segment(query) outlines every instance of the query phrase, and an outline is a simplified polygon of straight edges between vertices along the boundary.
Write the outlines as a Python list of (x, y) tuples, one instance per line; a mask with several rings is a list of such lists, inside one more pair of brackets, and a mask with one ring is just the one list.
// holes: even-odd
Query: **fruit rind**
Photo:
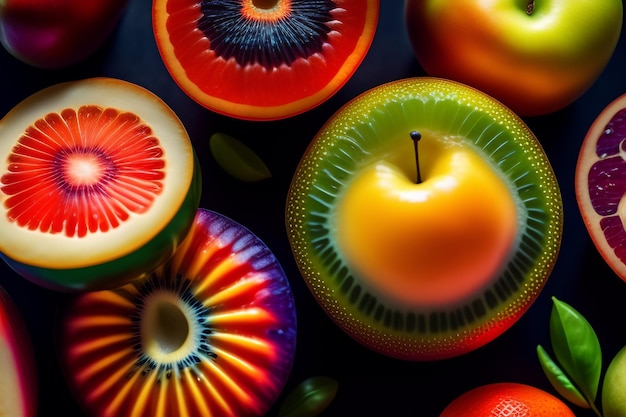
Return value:
[(89, 233), (85, 238), (69, 237), (62, 233), (48, 233), (23, 227), (8, 219), (7, 194), (1, 191), (0, 250), (2, 258), (19, 272), (44, 286), (74, 288), (113, 285), (111, 279), (118, 283), (138, 271), (128, 269), (139, 268), (143, 264), (145, 273), (171, 255), (190, 227), (199, 202), (201, 190), (200, 166), (184, 126), (171, 109), (158, 97), (143, 87), (113, 78), (99, 77), (61, 83), (41, 90), (16, 105), (0, 122), (0, 155), (6, 158), (0, 167), (0, 175), (9, 171), (7, 157), (12, 151), (13, 146), (24, 130), (38, 119), (50, 113), (57, 113), (67, 108), (76, 109), (82, 106), (94, 105), (104, 108), (112, 108), (135, 113), (149, 128), (163, 150), (165, 163), (161, 190), (146, 213), (136, 214), (132, 213), (128, 219), (106, 232)]
[[(286, 225), (293, 254), (305, 281), (319, 303), (341, 328), (354, 338), (374, 350), (399, 358), (417, 360), (441, 359), (466, 353), (489, 342), (509, 328), (530, 306), (543, 287), (559, 252), (562, 229), (562, 201), (555, 175), (540, 144), (522, 120), (500, 103), (472, 88), (447, 80), (425, 77), (395, 81), (365, 93), (344, 106), (323, 127), (308, 148), (298, 166), (289, 191), (286, 207)], [(374, 148), (385, 140), (406, 140), (407, 131), (420, 130), (422, 119), (427, 120), (428, 127), (448, 133), (457, 129), (469, 133), (474, 129), (483, 129), (475, 143), (495, 159), (501, 160), (498, 168), (506, 173), (518, 190), (519, 199), (523, 204), (520, 249), (507, 267), (519, 272), (512, 274), (506, 269), (496, 285), (495, 292), (486, 292), (467, 302), (470, 308), (447, 313), (437, 309), (425, 309), (420, 306), (410, 309), (384, 304), (362, 289), (340, 256), (335, 257), (336, 247), (329, 239), (327, 218), (336, 197), (346, 180), (362, 161), (355, 151), (364, 146), (363, 155), (377, 152)], [(469, 114), (494, 121), (481, 126)], [(448, 102), (463, 103), (451, 111), (444, 111)], [(524, 284), (515, 283), (515, 276), (525, 276)], [(399, 132), (402, 138), (389, 136), (389, 132)], [(434, 108), (428, 109), (424, 102), (431, 102)], [(493, 305), (488, 314), (481, 310)], [(426, 332), (430, 327), (436, 334)]]

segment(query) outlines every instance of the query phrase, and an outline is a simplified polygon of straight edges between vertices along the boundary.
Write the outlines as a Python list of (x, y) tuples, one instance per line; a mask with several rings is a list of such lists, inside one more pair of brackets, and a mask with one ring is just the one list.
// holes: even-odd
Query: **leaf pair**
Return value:
[(210, 149), (213, 156), (219, 166), (231, 176), (241, 181), (248, 182), (255, 182), (270, 178), (271, 174), (267, 166), (255, 152), (237, 139), (224, 133), (214, 133), (210, 139)]
[(552, 297), (553, 305), (550, 317), (550, 339), (555, 361), (541, 345), (537, 345), (537, 352), (540, 364), (549, 381), (560, 394), (569, 401), (581, 407), (593, 409), (597, 414), (601, 415), (595, 406), (602, 370), (602, 354), (598, 337), (589, 322), (576, 310), (568, 304)]

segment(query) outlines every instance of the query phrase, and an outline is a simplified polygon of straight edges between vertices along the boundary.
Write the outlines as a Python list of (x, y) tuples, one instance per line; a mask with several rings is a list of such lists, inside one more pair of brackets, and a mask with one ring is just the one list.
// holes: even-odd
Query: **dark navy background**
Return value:
[[(413, 55), (404, 27), (402, 0), (382, 1), (379, 25), (371, 50), (359, 69), (341, 91), (325, 103), (305, 114), (277, 122), (247, 122), (216, 115), (193, 102), (172, 81), (158, 54), (151, 27), (151, 2), (147, 0), (130, 0), (130, 6), (112, 37), (94, 56), (79, 65), (63, 70), (39, 70), (21, 63), (4, 51), (0, 50), (0, 117), (26, 97), (42, 88), (63, 81), (99, 76), (120, 78), (148, 88), (168, 103), (180, 117), (188, 130), (202, 163), (204, 186), (201, 206), (222, 213), (243, 224), (265, 241), (281, 262), (290, 280), (297, 305), (299, 332), (296, 359), (284, 394), (303, 379), (317, 375), (331, 376), (339, 381), (339, 394), (323, 416), (437, 416), (452, 399), (471, 388), (493, 382), (510, 381), (530, 384), (555, 393), (540, 369), (535, 350), (537, 343), (549, 349), (548, 321), (553, 295), (569, 303), (586, 316), (596, 330), (604, 352), (604, 370), (613, 356), (626, 342), (626, 282), (621, 281), (604, 262), (593, 245), (582, 222), (575, 199), (573, 179), (579, 149), (585, 133), (599, 112), (611, 101), (626, 92), (626, 36), (624, 32), (611, 62), (592, 88), (572, 105), (554, 114), (525, 119), (544, 147), (559, 180), (564, 202), (564, 232), (560, 255), (552, 274), (539, 298), (525, 316), (503, 335), (483, 348), (457, 358), (434, 362), (405, 362), (380, 355), (358, 344), (340, 331), (319, 307), (304, 284), (291, 255), (284, 226), (284, 204), (292, 175), (303, 152), (319, 128), (339, 107), (358, 94), (387, 81), (424, 74)], [(70, 417), (83, 415), (66, 388), (56, 357), (56, 314), (66, 296), (40, 288), (16, 275), (4, 264), (0, 264), (0, 282), (18, 304), (29, 328), (36, 352), (39, 377), (39, 417)], [(217, 167), (209, 152), (208, 140), (213, 132), (224, 132), (243, 140), (262, 157), (273, 174), (271, 181), (246, 185), (231, 178)], [(595, 414), (572, 406), (577, 415), (584, 417)], [(278, 415), (276, 406), (269, 415)]]

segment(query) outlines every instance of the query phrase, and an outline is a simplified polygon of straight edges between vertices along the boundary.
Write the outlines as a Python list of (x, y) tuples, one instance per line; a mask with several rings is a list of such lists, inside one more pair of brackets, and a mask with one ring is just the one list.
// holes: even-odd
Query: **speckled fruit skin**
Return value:
[[(540, 144), (522, 120), (499, 102), (475, 89), (449, 80), (426, 77), (417, 77), (387, 83), (362, 94), (334, 114), (320, 130), (305, 152), (294, 175), (287, 198), (285, 222), (292, 251), (303, 278), (316, 299), (337, 325), (362, 344), (380, 353), (407, 360), (437, 360), (465, 354), (486, 344), (510, 328), (530, 307), (542, 289), (552, 270), (560, 247), (563, 217), (561, 195), (553, 170)], [(352, 270), (339, 250), (334, 236), (337, 200), (345, 193), (343, 189), (355, 176), (355, 171), (370, 164), (398, 143), (405, 147), (399, 154), (412, 154), (409, 131), (429, 130), (446, 135), (458, 135), (482, 149), (499, 167), (515, 184), (521, 203), (519, 233), (527, 231), (501, 276), (494, 279), (493, 290), (468, 294), (464, 300), (446, 306), (399, 303), (396, 299), (383, 300)], [(524, 279), (514, 272), (506, 271), (509, 267), (516, 271), (524, 271)], [(371, 219), (382, 224), (384, 219)]]
[(36, 0), (2, 0), (0, 4), (0, 41), (11, 54), (27, 64), (44, 69), (58, 69), (81, 62), (95, 52), (109, 37), (126, 9), (128, 0), (95, 0), (91, 1), (71, 0), (53, 0), (44, 2)]
[(479, 0), (406, 0), (405, 16), (408, 33), (419, 62), (428, 75), (452, 79), (474, 86), (501, 101), (522, 116), (544, 115), (559, 110), (572, 103), (588, 89), (602, 72), (614, 52), (620, 35), (623, 17), (623, 0), (608, 0), (600, 2), (581, 0), (512, 1), (508, 0), (483, 1)]
[(602, 384), (602, 412), (604, 417), (626, 417), (626, 347), (622, 347), (608, 365)]
[(453, 400), (441, 413), (440, 417), (553, 417), (576, 417), (571, 409), (562, 401), (550, 393), (529, 385), (509, 382), (501, 382), (481, 386), (470, 390)]
[(626, 133), (626, 94), (623, 94), (607, 105), (600, 113), (589, 128), (581, 145), (575, 172), (575, 194), (581, 216), (589, 234), (598, 251), (617, 276), (626, 282), (626, 253), (622, 250), (626, 235), (623, 228), (619, 209), (622, 196), (625, 190), (626, 171), (621, 144)]
[[(0, 358), (4, 363), (4, 360), (11, 360), (12, 364), (3, 369), (0, 375), (0, 386), (2, 387), (0, 395), (0, 413), (4, 416), (10, 410), (21, 413), (17, 415), (5, 416), (10, 417), (35, 417), (37, 413), (37, 376), (35, 356), (28, 331), (21, 315), (10, 296), (4, 288), (0, 287)], [(5, 404), (6, 400), (19, 403), (17, 407)], [(16, 397), (7, 399), (6, 396), (15, 389)], [(13, 381), (12, 377), (18, 378)]]

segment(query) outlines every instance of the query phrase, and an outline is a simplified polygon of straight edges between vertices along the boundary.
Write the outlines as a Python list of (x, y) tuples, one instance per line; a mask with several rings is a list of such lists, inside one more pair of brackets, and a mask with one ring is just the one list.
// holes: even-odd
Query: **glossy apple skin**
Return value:
[(126, 9), (128, 0), (95, 0), (91, 1), (71, 0), (1, 0), (0, 5), (0, 43), (14, 56), (27, 64), (44, 69), (55, 69), (70, 66), (85, 59), (96, 51), (109, 37)]
[[(35, 417), (37, 413), (37, 393), (35, 359), (33, 348), (24, 322), (19, 311), (10, 296), (4, 288), (0, 287), (0, 360), (7, 359), (1, 349), (8, 349), (8, 357), (12, 361), (16, 380), (9, 379), (12, 372), (7, 369), (3, 369), (0, 381), (4, 389), (8, 386), (15, 389), (20, 395), (14, 400), (20, 402), (19, 409), (21, 413), (14, 417)], [(6, 404), (2, 404), (2, 399), (0, 395), (0, 413), (7, 411)]]
[(529, 2), (525, 0), (405, 0), (405, 15), (407, 31), (418, 61), (427, 74), (455, 80), (473, 86), (494, 97), (522, 116), (536, 116), (555, 112), (572, 103), (590, 87), (606, 66), (614, 51), (620, 35), (623, 18), (623, 0), (607, 0), (600, 2), (585, 0), (547, 0), (535, 3), (534, 9), (530, 15), (526, 12)]

